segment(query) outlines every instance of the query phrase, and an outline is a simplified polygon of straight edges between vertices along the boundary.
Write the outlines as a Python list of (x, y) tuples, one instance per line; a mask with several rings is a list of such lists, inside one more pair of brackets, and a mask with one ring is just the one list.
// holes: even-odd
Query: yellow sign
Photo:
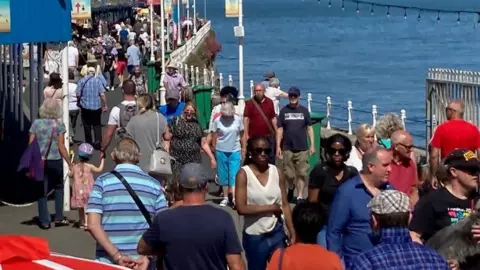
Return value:
[(165, 14), (172, 14), (172, 0), (164, 0), (164, 10)]
[(77, 21), (82, 20), (91, 19), (91, 0), (72, 0), (72, 20), (76, 20)]
[(238, 17), (239, 15), (239, 1), (237, 0), (225, 0), (225, 11), (226, 17)]

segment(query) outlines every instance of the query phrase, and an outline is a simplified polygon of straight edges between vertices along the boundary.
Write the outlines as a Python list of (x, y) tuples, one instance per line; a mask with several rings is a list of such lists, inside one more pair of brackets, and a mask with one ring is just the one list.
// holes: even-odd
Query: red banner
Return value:
[[(147, 5), (151, 5), (153, 1), (153, 5), (159, 5), (161, 4), (161, 0), (147, 0), (146, 3), (147, 1)], [(145, 0), (141, 1), (144, 2), (145, 2)]]

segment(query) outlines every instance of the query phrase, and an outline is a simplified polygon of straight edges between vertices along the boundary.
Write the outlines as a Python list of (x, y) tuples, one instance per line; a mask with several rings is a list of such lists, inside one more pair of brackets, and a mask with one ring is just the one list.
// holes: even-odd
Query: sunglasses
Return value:
[(252, 154), (255, 155), (262, 155), (264, 153), (266, 155), (270, 155), (272, 151), (272, 149), (270, 148), (265, 148), (257, 147), (252, 150)]
[(345, 156), (347, 153), (346, 149), (342, 148), (338, 149), (332, 148), (328, 149), (327, 148), (327, 153), (331, 155), (335, 155), (337, 153), (342, 156)]
[(295, 98), (295, 99), (299, 97), (300, 96), (296, 95), (289, 94), (288, 97), (291, 98)]
[(399, 143), (397, 144), (402, 146), (407, 150), (411, 150), (413, 147), (413, 145), (408, 145), (401, 143)]

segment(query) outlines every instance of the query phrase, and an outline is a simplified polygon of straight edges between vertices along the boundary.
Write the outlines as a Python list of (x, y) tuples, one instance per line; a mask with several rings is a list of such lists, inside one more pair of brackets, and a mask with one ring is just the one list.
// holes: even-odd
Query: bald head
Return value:
[(265, 92), (265, 88), (263, 84), (259, 83), (254, 86), (254, 92), (255, 98), (259, 101), (261, 101), (264, 97)]
[(404, 143), (405, 141), (409, 139), (410, 139), (411, 141), (412, 137), (407, 131), (403, 130), (397, 130), (392, 134), (391, 139), (392, 144)]
[(413, 147), (413, 139), (412, 137), (407, 131), (403, 130), (400, 130), (396, 131), (392, 134), (391, 139), (392, 144), (391, 149), (393, 152), (393, 157), (395, 161), (410, 161), (412, 149)]
[(447, 107), (447, 118), (450, 119), (462, 119), (465, 107), (464, 101), (460, 100), (454, 100), (450, 102)]

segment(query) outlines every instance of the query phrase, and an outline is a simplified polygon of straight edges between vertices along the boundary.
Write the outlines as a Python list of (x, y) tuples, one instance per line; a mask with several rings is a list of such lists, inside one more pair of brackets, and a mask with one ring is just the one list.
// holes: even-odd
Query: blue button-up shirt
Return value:
[(140, 66), (141, 54), (140, 50), (137, 46), (133, 45), (132, 45), (127, 48), (128, 65)]
[[(328, 250), (335, 252), (344, 259), (345, 265), (348, 265), (353, 258), (360, 253), (373, 248), (371, 222), (371, 213), (366, 204), (374, 197), (368, 190), (359, 175), (346, 181), (336, 192), (330, 211), (326, 237)], [(379, 189), (384, 190), (393, 188), (388, 184), (386, 184)]]
[(105, 88), (106, 82), (103, 76), (96, 77), (91, 75), (88, 75), (78, 81), (76, 91), (76, 96), (80, 96), (80, 103), (82, 108), (90, 110), (97, 110), (101, 108), (101, 104), (100, 95), (105, 92)]
[(184, 102), (179, 102), (176, 107), (177, 108), (170, 108), (168, 104), (160, 106), (159, 108), (159, 112), (166, 117), (168, 125), (169, 124), (170, 124), (172, 120), (175, 116), (179, 116), (182, 115), (185, 104)]
[(413, 242), (412, 241), (407, 228), (388, 228), (379, 230), (380, 244), (371, 250), (367, 251), (356, 257), (351, 262), (347, 269), (352, 270), (401, 270), (446, 270), (450, 269), (445, 259), (432, 249), (423, 245)]

